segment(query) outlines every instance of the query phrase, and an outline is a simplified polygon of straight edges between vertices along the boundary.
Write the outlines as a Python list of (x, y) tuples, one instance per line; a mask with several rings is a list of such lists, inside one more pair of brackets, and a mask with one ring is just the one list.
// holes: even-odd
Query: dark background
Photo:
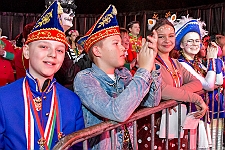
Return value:
[[(203, 5), (213, 4), (217, 3), (224, 2), (224, 0), (104, 0), (106, 1), (100, 0), (75, 0), (75, 4), (77, 5), (76, 13), (79, 14), (99, 14), (103, 13), (106, 8), (107, 8), (109, 4), (114, 4), (117, 9), (119, 13), (126, 12), (133, 12), (145, 10), (160, 10), (171, 9), (184, 8)], [(45, 7), (45, 0), (0, 0), (0, 12), (9, 12), (30, 13), (41, 13), (44, 11)]]

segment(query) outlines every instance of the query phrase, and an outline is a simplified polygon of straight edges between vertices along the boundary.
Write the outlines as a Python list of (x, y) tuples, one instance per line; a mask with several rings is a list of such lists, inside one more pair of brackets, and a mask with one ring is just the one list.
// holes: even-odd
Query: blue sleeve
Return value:
[(222, 63), (223, 63), (222, 60), (218, 59), (214, 60), (216, 61), (216, 74), (220, 74), (222, 71), (223, 66)]
[(0, 149), (4, 149), (5, 147), (4, 137), (5, 127), (5, 120), (4, 117), (5, 119), (4, 115), (1, 102), (0, 100)]
[[(76, 120), (76, 131), (84, 129), (85, 126), (84, 123), (83, 115), (81, 102), (79, 101), (77, 108), (79, 109), (77, 109)], [(81, 143), (78, 143), (71, 147), (71, 149), (76, 150), (83, 150), (83, 142), (79, 142)]]
[(156, 70), (151, 73), (152, 78), (152, 82), (148, 93), (145, 97), (141, 104), (143, 106), (147, 107), (151, 107), (158, 106), (160, 102), (161, 98), (161, 87), (162, 79), (160, 71), (160, 66), (156, 64)]
[[(133, 78), (129, 83), (129, 84), (120, 94), (115, 97), (113, 97), (108, 94), (100, 83), (99, 80), (90, 73), (84, 72), (79, 72), (76, 76), (74, 80), (74, 90), (81, 100), (83, 105), (87, 107), (89, 110), (102, 117), (107, 118), (114, 121), (123, 122), (128, 119), (133, 112), (138, 107), (145, 96), (149, 91), (149, 90), (152, 80), (150, 72), (145, 69), (141, 68), (139, 68), (135, 74)], [(104, 86), (108, 85), (106, 82)]]
[(84, 124), (83, 114), (82, 107), (80, 99), (77, 107), (78, 109), (77, 108), (76, 122), (76, 131), (83, 129), (84, 129), (85, 125)]

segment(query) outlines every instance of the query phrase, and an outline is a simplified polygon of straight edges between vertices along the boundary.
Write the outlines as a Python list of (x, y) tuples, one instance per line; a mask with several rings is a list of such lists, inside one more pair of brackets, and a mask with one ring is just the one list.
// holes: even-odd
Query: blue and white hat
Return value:
[(201, 19), (195, 19), (183, 16), (182, 17), (181, 19), (176, 19), (178, 20), (174, 23), (175, 33), (176, 31), (176, 36), (175, 49), (177, 50), (181, 50), (180, 45), (181, 41), (186, 34), (190, 32), (197, 32), (200, 36), (201, 38), (208, 34), (208, 32), (202, 28), (205, 26), (205, 23), (201, 21), (199, 20)]

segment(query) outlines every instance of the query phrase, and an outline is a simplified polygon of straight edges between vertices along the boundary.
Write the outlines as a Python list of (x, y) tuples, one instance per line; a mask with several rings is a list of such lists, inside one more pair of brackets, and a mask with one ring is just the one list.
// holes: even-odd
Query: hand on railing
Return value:
[(208, 106), (204, 103), (206, 102), (204, 102), (199, 105), (195, 105), (198, 111), (193, 114), (196, 119), (202, 118), (208, 110)]
[(178, 105), (168, 108), (169, 114), (172, 115), (172, 110), (175, 112), (177, 112), (176, 106)]

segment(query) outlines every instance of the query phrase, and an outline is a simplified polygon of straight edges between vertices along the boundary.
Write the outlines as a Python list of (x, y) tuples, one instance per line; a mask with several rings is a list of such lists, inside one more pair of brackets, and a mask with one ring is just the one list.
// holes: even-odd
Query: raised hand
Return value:
[(149, 36), (148, 35), (147, 40), (143, 45), (140, 51), (137, 56), (137, 60), (139, 67), (140, 68), (144, 68), (150, 71), (152, 71), (152, 70), (154, 66), (155, 56), (156, 58), (157, 52), (157, 42), (158, 36), (156, 32), (157, 31), (153, 31), (153, 36)]
[(212, 58), (217, 58), (218, 50), (218, 46), (215, 42), (211, 42), (209, 47), (207, 49), (207, 56), (206, 57), (207, 59)]
[(156, 31), (154, 30), (153, 29), (152, 36), (147, 36), (147, 40), (149, 43), (148, 47), (153, 50), (155, 57), (156, 57), (158, 50), (157, 43), (158, 39), (158, 35)]

